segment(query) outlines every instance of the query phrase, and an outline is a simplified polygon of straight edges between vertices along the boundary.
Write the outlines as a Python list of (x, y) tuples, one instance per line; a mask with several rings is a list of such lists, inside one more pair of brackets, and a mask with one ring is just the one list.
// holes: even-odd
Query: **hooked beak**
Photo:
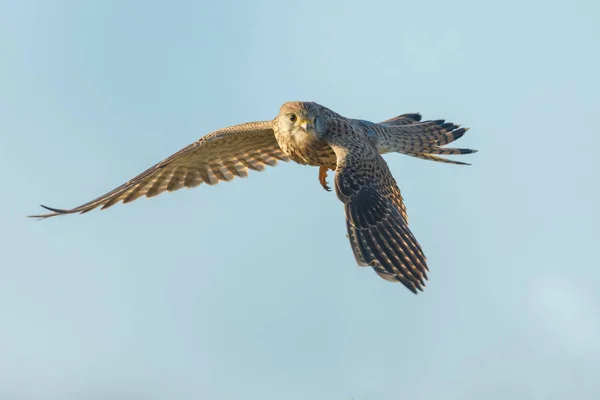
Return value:
[(315, 132), (314, 125), (313, 123), (306, 119), (304, 119), (299, 122), (299, 127), (307, 133), (310, 133), (314, 135), (316, 134)]

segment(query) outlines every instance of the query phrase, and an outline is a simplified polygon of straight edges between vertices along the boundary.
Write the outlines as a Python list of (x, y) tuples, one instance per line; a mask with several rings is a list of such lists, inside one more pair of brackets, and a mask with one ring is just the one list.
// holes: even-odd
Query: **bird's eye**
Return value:
[(318, 118), (319, 117), (315, 117), (313, 122), (313, 126), (314, 124), (316, 126)]
[(291, 122), (295, 122), (297, 120), (297, 116), (294, 114), (290, 114), (290, 116), (289, 117)]

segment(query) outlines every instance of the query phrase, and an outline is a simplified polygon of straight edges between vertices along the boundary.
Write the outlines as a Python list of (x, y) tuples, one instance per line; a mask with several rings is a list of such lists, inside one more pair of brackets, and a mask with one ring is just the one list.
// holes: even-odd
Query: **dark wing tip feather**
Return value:
[(50, 206), (41, 205), (39, 205), (45, 209), (54, 213), (61, 214), (66, 214), (70, 212), (70, 210), (61, 209), (49, 207)]
[(413, 293), (416, 295), (424, 291), (425, 283), (422, 278), (418, 281), (414, 281), (408, 280), (399, 275), (389, 274), (380, 264), (373, 264), (375, 265), (370, 265), (377, 274), (382, 278), (388, 281), (393, 282), (399, 282)]
[(402, 210), (384, 193), (369, 184), (359, 187), (351, 187), (354, 185), (344, 184), (344, 179), (336, 179), (336, 190), (344, 197), (349, 237), (354, 254), (360, 265), (369, 265), (384, 279), (394, 282), (399, 282), (416, 294), (424, 289), (427, 268), (426, 259), (418, 243), (410, 231), (402, 214)]
[(67, 210), (54, 208), (43, 205), (39, 205), (43, 208), (49, 211), (51, 211), (51, 213), (46, 214), (30, 215), (26, 216), (29, 218), (44, 219), (55, 216), (60, 215), (68, 214), (70, 212)]

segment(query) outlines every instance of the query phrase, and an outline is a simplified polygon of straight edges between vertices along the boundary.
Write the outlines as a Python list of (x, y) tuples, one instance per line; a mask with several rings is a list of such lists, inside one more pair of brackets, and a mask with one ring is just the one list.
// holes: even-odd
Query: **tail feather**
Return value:
[(471, 154), (477, 152), (477, 150), (465, 148), (448, 148), (442, 147), (455, 141), (463, 137), (469, 128), (463, 128), (456, 124), (441, 119), (405, 124), (399, 122), (408, 115), (414, 114), (406, 114), (383, 122), (379, 125), (382, 127), (381, 136), (381, 146), (384, 152), (398, 152), (419, 158), (433, 161), (461, 165), (471, 165), (467, 163), (450, 160), (435, 155), (456, 155)]
[(414, 153), (409, 152), (405, 153), (402, 154), (404, 154), (418, 158), (424, 159), (426, 160), (439, 162), (458, 165), (470, 165), (472, 164), (458, 161), (451, 160), (441, 157), (436, 156), (431, 154), (421, 153)]
[(389, 119), (382, 122), (382, 124), (401, 125), (407, 125), (420, 122), (422, 117), (419, 113), (406, 113), (408, 114), (403, 114)]
[(439, 147), (440, 146), (446, 145), (455, 141), (459, 139), (464, 136), (464, 134), (470, 129), (468, 128), (459, 128), (456, 124), (454, 130), (452, 130), (444, 134), (436, 143)]
[(457, 155), (472, 154), (477, 152), (478, 151), (474, 149), (456, 148), (443, 148), (434, 146), (430, 149), (426, 149), (426, 153), (430, 154), (447, 155)]

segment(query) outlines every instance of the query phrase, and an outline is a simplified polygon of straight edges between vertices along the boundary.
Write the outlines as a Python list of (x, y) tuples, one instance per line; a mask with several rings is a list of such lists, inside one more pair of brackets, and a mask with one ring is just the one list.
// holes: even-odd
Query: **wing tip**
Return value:
[(397, 277), (397, 281), (399, 282), (412, 292), (413, 294), (418, 295), (419, 293), (424, 291), (425, 284), (424, 282), (422, 283), (417, 280), (407, 280)]
[(68, 212), (67, 210), (55, 208), (43, 205), (39, 205), (43, 208), (49, 211), (60, 214), (64, 214)]
[(60, 209), (47, 206), (40, 204), (41, 207), (51, 212), (52, 213), (45, 214), (29, 215), (26, 217), (30, 218), (34, 218), (40, 220), (56, 216), (61, 215), (69, 214), (71, 212), (68, 210)]
[[(372, 267), (375, 272), (382, 278), (387, 281), (394, 283), (400, 283), (409, 290), (416, 295), (423, 291), (426, 286), (427, 274), (422, 270), (420, 276), (413, 276), (412, 274), (409, 276), (404, 276), (398, 273), (391, 273), (382, 267), (377, 260), (373, 260), (371, 263), (362, 265)], [(426, 270), (428, 268), (425, 266)]]

